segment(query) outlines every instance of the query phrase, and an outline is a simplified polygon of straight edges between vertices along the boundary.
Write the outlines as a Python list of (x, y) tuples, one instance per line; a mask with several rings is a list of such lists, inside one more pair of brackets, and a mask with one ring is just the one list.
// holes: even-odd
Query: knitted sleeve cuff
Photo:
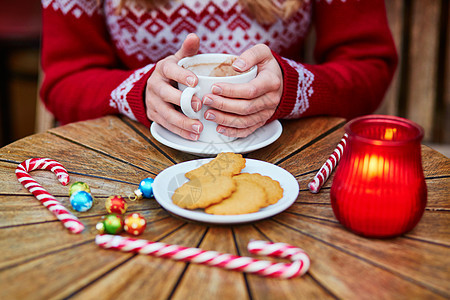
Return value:
[(275, 112), (272, 116), (266, 123), (270, 123), (274, 120), (283, 118), (289, 115), (292, 111), (296, 102), (299, 76), (296, 70), (286, 62), (286, 60), (276, 53), (272, 51), (272, 53), (279, 64), (282, 70), (283, 74), (283, 90), (280, 102)]
[[(155, 65), (154, 64), (150, 64), (136, 71), (121, 84), (115, 91), (118, 90), (120, 95), (116, 96), (116, 98), (122, 98), (120, 101), (128, 105), (129, 110), (125, 107), (118, 107), (119, 112), (133, 119), (138, 121), (147, 127), (150, 127), (151, 122), (148, 118), (146, 113), (145, 98), (145, 93), (146, 89), (147, 81), (154, 69)], [(114, 90), (111, 95), (114, 100)]]

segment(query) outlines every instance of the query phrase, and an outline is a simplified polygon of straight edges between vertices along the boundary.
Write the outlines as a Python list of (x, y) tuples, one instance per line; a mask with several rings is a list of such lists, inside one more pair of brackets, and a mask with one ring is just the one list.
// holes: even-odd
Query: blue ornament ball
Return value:
[(91, 194), (85, 191), (80, 191), (76, 192), (70, 196), (70, 202), (74, 210), (78, 211), (79, 212), (84, 212), (88, 210), (92, 207), (93, 203), (93, 198)]
[(145, 178), (147, 179), (142, 180), (139, 185), (139, 189), (142, 193), (145, 198), (152, 198), (153, 196), (153, 189), (152, 184), (153, 186), (154, 179), (150, 178)]

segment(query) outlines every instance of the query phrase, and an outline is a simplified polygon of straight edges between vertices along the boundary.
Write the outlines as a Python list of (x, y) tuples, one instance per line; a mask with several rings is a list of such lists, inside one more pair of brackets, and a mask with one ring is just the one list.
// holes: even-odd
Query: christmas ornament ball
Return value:
[(78, 211), (79, 212), (84, 212), (88, 210), (92, 207), (93, 203), (93, 199), (90, 193), (89, 193), (85, 191), (77, 191), (70, 196), (70, 203), (74, 210)]
[(126, 201), (123, 197), (116, 195), (109, 197), (105, 202), (105, 206), (108, 213), (124, 214), (126, 211), (128, 207), (128, 205)]
[(69, 196), (71, 196), (75, 193), (79, 191), (84, 191), (88, 193), (91, 193), (89, 186), (86, 183), (78, 181), (79, 182), (74, 182), (69, 188)]
[(124, 230), (130, 234), (137, 236), (143, 233), (146, 227), (146, 221), (144, 217), (141, 214), (137, 213), (132, 213), (125, 218), (124, 223)]
[[(112, 234), (117, 234), (123, 231), (123, 220), (120, 214), (111, 214), (107, 215), (106, 215), (103, 221), (103, 230), (105, 233)], [(101, 227), (102, 226), (98, 226), (97, 228)]]
[(142, 193), (145, 198), (152, 198), (153, 196), (153, 189), (152, 184), (153, 186), (154, 179), (150, 178), (145, 178), (147, 179), (142, 180), (139, 185), (139, 189)]

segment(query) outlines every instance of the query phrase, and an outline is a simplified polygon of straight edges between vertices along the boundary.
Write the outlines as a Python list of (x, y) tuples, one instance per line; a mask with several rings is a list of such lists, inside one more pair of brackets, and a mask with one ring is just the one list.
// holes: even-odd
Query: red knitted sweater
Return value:
[[(302, 8), (289, 19), (284, 21), (280, 20), (270, 25), (260, 25), (239, 5), (238, 0), (193, 0), (175, 1), (157, 10), (148, 11), (138, 4), (128, 4), (117, 13), (118, 0), (106, 0), (99, 6), (96, 0), (42, 0), (43, 12), (42, 67), (45, 74), (41, 90), (41, 96), (46, 105), (61, 123), (65, 123), (120, 113), (149, 126), (151, 122), (146, 115), (144, 95), (147, 80), (157, 61), (177, 51), (188, 33), (195, 32), (201, 38), (200, 53), (219, 52), (238, 54), (258, 43), (265, 43), (271, 48), (283, 71), (284, 89), (281, 103), (271, 120), (282, 118), (295, 118), (314, 115), (333, 115), (349, 118), (373, 112), (381, 101), (393, 75), (397, 62), (397, 55), (386, 18), (384, 0), (307, 0)], [(314, 54), (317, 64), (310, 65), (301, 62), (301, 50), (306, 36), (313, 24), (317, 37)]]

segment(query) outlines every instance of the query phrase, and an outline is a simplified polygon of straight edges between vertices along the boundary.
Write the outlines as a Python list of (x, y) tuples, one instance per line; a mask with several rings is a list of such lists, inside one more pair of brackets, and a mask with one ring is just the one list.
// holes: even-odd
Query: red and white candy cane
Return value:
[(319, 191), (328, 179), (343, 154), (346, 144), (348, 136), (346, 132), (343, 137), (333, 152), (320, 169), (313, 179), (308, 185), (309, 190), (313, 193), (318, 193)]
[(37, 169), (48, 170), (54, 172), (63, 186), (67, 185), (69, 181), (69, 175), (63, 166), (57, 161), (47, 158), (32, 158), (25, 161), (18, 165), (15, 172), (19, 182), (26, 188), (46, 207), (63, 223), (65, 227), (73, 233), (79, 233), (83, 231), (84, 225), (69, 211), (37, 182), (27, 173)]
[(290, 259), (292, 263), (278, 263), (264, 260), (260, 260), (249, 257), (245, 257), (211, 251), (207, 251), (197, 248), (192, 248), (145, 240), (125, 237), (114, 235), (101, 234), (96, 236), (96, 244), (103, 248), (137, 253), (159, 257), (212, 266), (270, 277), (287, 278), (291, 278), (303, 275), (308, 271), (310, 264), (309, 256), (301, 249), (285, 243), (273, 243), (265, 241), (250, 241), (248, 245), (249, 251), (254, 254), (271, 256)]

